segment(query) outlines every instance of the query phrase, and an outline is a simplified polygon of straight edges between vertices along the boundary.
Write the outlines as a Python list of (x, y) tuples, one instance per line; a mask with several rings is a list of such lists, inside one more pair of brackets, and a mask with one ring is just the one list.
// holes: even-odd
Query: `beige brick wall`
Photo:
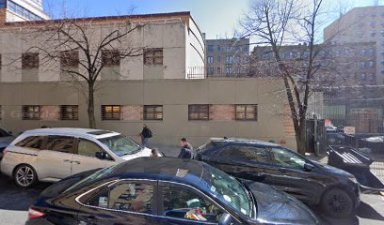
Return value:
[(230, 121), (235, 120), (235, 109), (234, 105), (211, 105), (210, 108), (210, 120), (223, 121)]
[(40, 118), (41, 120), (52, 121), (56, 121), (60, 120), (60, 106), (41, 106), (40, 111)]
[(121, 110), (122, 110), (121, 116), (122, 120), (131, 121), (139, 121), (143, 119), (143, 106), (137, 105), (125, 105), (127, 106), (122, 106)]

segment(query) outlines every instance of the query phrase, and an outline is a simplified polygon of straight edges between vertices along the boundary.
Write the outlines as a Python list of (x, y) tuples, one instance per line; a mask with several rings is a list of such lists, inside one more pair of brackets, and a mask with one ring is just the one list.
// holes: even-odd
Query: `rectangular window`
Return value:
[(79, 61), (79, 52), (77, 51), (71, 50), (73, 51), (64, 51), (60, 52), (60, 61), (61, 67), (78, 67)]
[(0, 8), (5, 8), (5, 0), (0, 0)]
[(212, 56), (208, 56), (207, 59), (208, 64), (213, 64), (214, 62), (214, 57)]
[(144, 52), (144, 64), (147, 65), (163, 65), (163, 49), (146, 49)]
[(120, 64), (120, 59), (121, 59), (119, 50), (102, 50), (102, 55), (101, 53), (102, 60), (102, 64), (105, 66), (119, 66)]
[(209, 120), (209, 105), (207, 104), (195, 104), (193, 105), (188, 105), (188, 119), (191, 120)]
[(163, 120), (163, 106), (159, 105), (145, 105), (144, 108), (144, 120)]
[(22, 53), (22, 69), (29, 69), (38, 68), (39, 66), (39, 53), (26, 52), (28, 53)]
[(41, 107), (37, 105), (24, 105), (26, 106), (22, 106), (22, 119), (25, 120), (39, 120), (40, 118), (40, 109)]
[(78, 106), (76, 105), (62, 105), (61, 108), (61, 120), (78, 120)]
[(226, 56), (226, 63), (228, 64), (232, 64), (233, 62), (233, 56)]
[(213, 52), (214, 50), (214, 46), (212, 45), (208, 45), (207, 50), (208, 48), (208, 52)]
[(120, 120), (121, 118), (121, 106), (117, 105), (102, 105), (102, 110), (101, 108), (102, 114), (102, 120)]
[(236, 105), (235, 108), (235, 116), (236, 120), (250, 120), (257, 121), (257, 105)]

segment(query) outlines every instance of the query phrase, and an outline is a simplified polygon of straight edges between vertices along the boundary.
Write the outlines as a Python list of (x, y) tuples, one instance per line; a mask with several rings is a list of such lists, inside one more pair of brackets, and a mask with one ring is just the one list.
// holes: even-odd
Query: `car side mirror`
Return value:
[(227, 213), (224, 213), (220, 218), (218, 225), (229, 225), (233, 224), (233, 220), (231, 215)]
[(105, 152), (96, 152), (95, 155), (95, 157), (101, 160), (103, 160), (107, 158), (107, 156)]
[(304, 166), (304, 171), (310, 172), (311, 171), (315, 168), (314, 165), (313, 165), (309, 163), (305, 163)]

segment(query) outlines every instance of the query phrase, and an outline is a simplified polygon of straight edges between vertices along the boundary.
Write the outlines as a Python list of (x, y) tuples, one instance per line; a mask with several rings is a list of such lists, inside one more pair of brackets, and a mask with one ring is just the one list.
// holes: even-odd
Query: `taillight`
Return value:
[(28, 219), (30, 220), (40, 218), (46, 215), (42, 212), (32, 208), (29, 208), (28, 215)]

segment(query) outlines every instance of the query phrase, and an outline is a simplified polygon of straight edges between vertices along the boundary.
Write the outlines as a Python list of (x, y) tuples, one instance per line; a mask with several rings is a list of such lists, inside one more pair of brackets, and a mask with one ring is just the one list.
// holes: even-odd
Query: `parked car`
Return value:
[(242, 183), (225, 173), (202, 162), (163, 157), (165, 158), (145, 158), (137, 159), (94, 172), (85, 173), (69, 177), (47, 188), (29, 210), (29, 219), (27, 225), (37, 225), (109, 224), (132, 225), (166, 225), (170, 224), (179, 225), (202, 225), (206, 224), (235, 225), (260, 225), (264, 224), (307, 225), (319, 224), (316, 217), (305, 205), (296, 199), (267, 185), (254, 182)]
[(0, 128), (0, 160), (3, 156), (3, 150), (16, 138), (9, 132), (5, 131), (5, 130)]
[(197, 159), (208, 163), (234, 176), (239, 178), (263, 182), (289, 194), (310, 205), (319, 205), (329, 215), (337, 217), (344, 217), (353, 214), (354, 210), (359, 204), (359, 196), (360, 192), (359, 185), (355, 177), (351, 174), (339, 169), (310, 160), (288, 149), (276, 144), (272, 143), (253, 140), (229, 138), (230, 139), (212, 138), (208, 143), (197, 149)]
[(121, 162), (139, 157), (151, 156), (151, 149), (143, 147), (136, 143), (131, 139), (116, 132), (104, 130), (73, 128), (45, 128), (25, 131), (14, 140), (5, 150), (3, 159), (1, 163), (1, 172), (15, 179), (16, 184), (22, 187), (28, 187), (32, 185), (37, 181), (57, 181), (67, 176), (91, 169), (100, 168), (104, 168)]

